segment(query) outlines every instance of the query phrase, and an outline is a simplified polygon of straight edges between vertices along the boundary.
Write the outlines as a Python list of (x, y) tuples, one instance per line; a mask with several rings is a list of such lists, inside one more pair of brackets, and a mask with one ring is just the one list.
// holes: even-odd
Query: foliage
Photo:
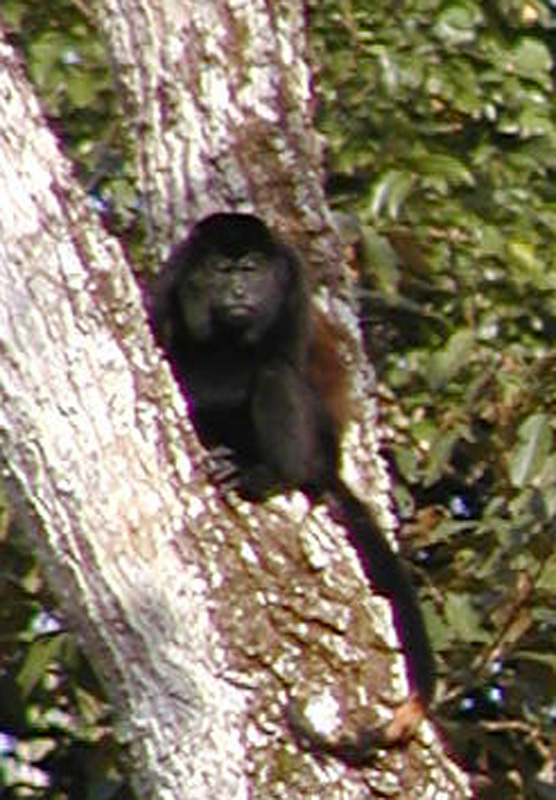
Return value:
[(87, 191), (90, 201), (113, 233), (123, 238), (136, 253), (143, 240), (139, 199), (129, 157), (132, 144), (127, 135), (124, 111), (113, 74), (100, 37), (88, 15), (87, 4), (74, 0), (54, 0), (46, 4), (40, 0), (1, 0), (0, 19), (11, 41), (23, 54), (25, 67), (42, 101), (44, 111), (50, 124), (75, 166), (77, 176)]
[[(0, 616), (0, 796), (6, 800), (49, 798), (53, 800), (129, 800), (131, 793), (121, 766), (124, 757), (113, 735), (113, 722), (102, 690), (75, 639), (55, 616), (52, 600), (20, 529), (11, 518), (0, 494), (0, 583), (3, 602)], [(141, 231), (137, 214), (139, 207), (126, 155), (127, 147), (117, 92), (101, 41), (80, 7), (68, 0), (1, 0), (0, 20), (12, 43), (22, 52), (26, 69), (37, 90), (49, 122), (75, 166), (76, 172), (94, 205), (114, 233), (124, 237), (130, 246), (141, 242)]]
[(556, 582), (554, 547), (556, 498), (554, 418), (556, 299), (556, 122), (553, 103), (556, 32), (549, 5), (515, 0), (411, 0), (405, 3), (313, 2), (311, 20), (320, 94), (319, 124), (328, 139), (329, 196), (339, 210), (355, 215), (360, 224), (357, 253), (362, 279), (361, 299), (369, 345), (382, 384), (383, 408), (390, 430), (388, 449), (400, 508), (420, 572), (427, 571), (426, 606), (437, 650), (442, 654), (445, 700), (438, 712), (469, 768), (477, 772), (484, 796), (491, 790), (508, 797), (550, 797), (556, 790), (536, 778), (539, 766), (550, 761), (546, 747), (554, 723), (556, 678), (555, 628)]
[(119, 766), (119, 753), (111, 732), (113, 725), (106, 702), (88, 663), (73, 637), (64, 629), (51, 611), (51, 600), (34, 559), (28, 551), (22, 533), (3, 504), (0, 532), (0, 590), (3, 600), (0, 617), (0, 755), (3, 767), (0, 777), (0, 796), (6, 799), (47, 797), (57, 800), (84, 798), (91, 800), (129, 800), (130, 795)]

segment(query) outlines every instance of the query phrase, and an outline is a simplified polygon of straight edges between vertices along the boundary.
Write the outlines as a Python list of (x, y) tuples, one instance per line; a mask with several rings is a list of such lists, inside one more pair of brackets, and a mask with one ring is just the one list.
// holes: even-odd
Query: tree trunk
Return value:
[[(304, 498), (274, 500), (263, 508), (241, 504), (233, 508), (219, 501), (197, 467), (202, 455), (186, 419), (184, 402), (153, 347), (139, 293), (118, 243), (108, 236), (90, 211), (43, 119), (10, 49), (2, 44), (0, 159), (0, 348), (0, 451), (11, 495), (31, 528), (54, 592), (100, 672), (121, 719), (120, 729), (132, 752), (138, 797), (158, 798), (351, 798), (387, 791), (407, 798), (467, 796), (465, 783), (428, 726), (413, 746), (378, 760), (375, 767), (356, 771), (332, 760), (325, 771), (314, 756), (298, 751), (284, 721), (284, 708), (291, 691), (325, 695), (339, 707), (375, 715), (378, 702), (384, 714), (405, 691), (401, 662), (383, 644), (393, 640), (386, 603), (371, 596), (342, 533), (321, 510), (309, 514)], [(329, 286), (339, 287), (336, 265), (341, 251), (330, 229), (321, 188), (317, 139), (310, 126), (310, 95), (301, 9), (297, 3), (145, 2), (107, 0), (97, 8), (137, 142), (137, 168), (154, 251), (165, 252), (193, 218), (216, 209), (255, 209), (296, 243)], [(360, 404), (353, 429), (353, 459), (361, 485), (373, 477), (373, 497), (385, 499), (385, 472), (377, 457), (373, 408)]]
[(224, 651), (209, 615), (210, 589), (191, 528), (211, 513), (207, 493), (192, 471), (188, 453), (196, 453), (185, 424), (184, 405), (153, 349), (137, 289), (117, 243), (109, 238), (91, 215), (43, 120), (9, 48), (3, 45), (0, 90), (4, 123), (0, 136), (1, 231), (0, 280), (0, 449), (11, 493), (33, 529), (52, 586), (72, 624), (92, 654), (122, 715), (122, 731), (132, 745), (142, 797), (242, 797), (245, 785), (244, 750), (240, 737), (246, 698), (223, 674)]
[(222, 0), (194, 3), (171, 0), (160, 2), (103, 0), (95, 5), (95, 21), (105, 38), (121, 89), (130, 136), (135, 146), (137, 173), (154, 246), (164, 251), (183, 236), (192, 221), (218, 209), (256, 208), (259, 215), (272, 224), (276, 223), (328, 277), (337, 281), (340, 250), (332, 234), (322, 187), (320, 139), (312, 127), (312, 97), (303, 5), (299, 0), (254, 0), (248, 4)]

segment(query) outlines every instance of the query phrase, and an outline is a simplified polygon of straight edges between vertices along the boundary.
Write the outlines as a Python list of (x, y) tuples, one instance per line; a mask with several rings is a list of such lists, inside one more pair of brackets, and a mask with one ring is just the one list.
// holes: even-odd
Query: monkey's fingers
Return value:
[(204, 463), (204, 468), (208, 477), (218, 488), (222, 494), (227, 494), (239, 488), (241, 484), (239, 468), (234, 460), (232, 450), (226, 446), (219, 446), (210, 451)]

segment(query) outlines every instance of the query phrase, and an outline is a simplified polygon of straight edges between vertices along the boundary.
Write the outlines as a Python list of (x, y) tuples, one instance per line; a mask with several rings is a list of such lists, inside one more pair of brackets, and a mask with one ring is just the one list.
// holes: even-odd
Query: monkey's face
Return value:
[(258, 252), (250, 252), (235, 256), (213, 252), (209, 254), (195, 268), (181, 288), (180, 301), (185, 323), (189, 333), (199, 339), (209, 339), (224, 336), (231, 337), (241, 344), (250, 345), (257, 344), (278, 318), (287, 288), (288, 274), (287, 267), (283, 261)]

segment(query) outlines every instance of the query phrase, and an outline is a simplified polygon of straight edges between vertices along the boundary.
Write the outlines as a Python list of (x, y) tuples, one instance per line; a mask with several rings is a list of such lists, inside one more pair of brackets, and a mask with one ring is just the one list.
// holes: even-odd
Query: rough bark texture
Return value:
[(119, 249), (87, 213), (81, 192), (71, 190), (71, 178), (7, 47), (1, 47), (0, 97), (4, 122), (0, 137), (0, 452), (11, 495), (33, 529), (54, 589), (67, 615), (91, 651), (122, 714), (122, 731), (133, 747), (144, 798), (246, 797), (244, 751), (239, 737), (245, 700), (222, 674), (226, 654), (209, 617), (210, 588), (201, 570), (191, 531), (203, 496), (188, 463), (183, 406), (153, 349), (144, 321), (139, 294)]
[(192, 220), (221, 208), (255, 208), (269, 223), (277, 222), (329, 277), (338, 278), (339, 248), (327, 231), (330, 227), (320, 179), (320, 141), (311, 123), (312, 97), (302, 3), (285, 0), (213, 0), (190, 4), (177, 0), (106, 0), (98, 5), (97, 22), (105, 36), (123, 92), (132, 141), (137, 142), (137, 172), (155, 245), (164, 249), (181, 237)]
[[(408, 750), (386, 755), (372, 769), (354, 770), (298, 752), (284, 723), (284, 705), (292, 692), (304, 697), (320, 695), (330, 720), (377, 718), (405, 693), (402, 660), (392, 658), (393, 638), (384, 601), (371, 597), (343, 535), (320, 511), (309, 514), (302, 498), (274, 501), (264, 508), (220, 504), (188, 458), (201, 456), (185, 422), (184, 404), (152, 348), (138, 292), (117, 244), (91, 218), (7, 48), (1, 50), (0, 107), (5, 122), (0, 131), (0, 450), (13, 495), (30, 522), (61, 603), (95, 659), (122, 717), (122, 732), (133, 745), (139, 795), (151, 798), (359, 798), (381, 793), (415, 799), (466, 796), (465, 784), (428, 727)], [(166, 251), (193, 218), (215, 209), (255, 209), (297, 243), (323, 277), (335, 276), (339, 248), (329, 233), (318, 168), (319, 149), (310, 125), (310, 93), (300, 4), (292, 2), (106, 0), (96, 6), (122, 89), (138, 151), (137, 169), (155, 250)], [(384, 498), (386, 481), (372, 428), (373, 410), (361, 405), (352, 432), (356, 481)]]

